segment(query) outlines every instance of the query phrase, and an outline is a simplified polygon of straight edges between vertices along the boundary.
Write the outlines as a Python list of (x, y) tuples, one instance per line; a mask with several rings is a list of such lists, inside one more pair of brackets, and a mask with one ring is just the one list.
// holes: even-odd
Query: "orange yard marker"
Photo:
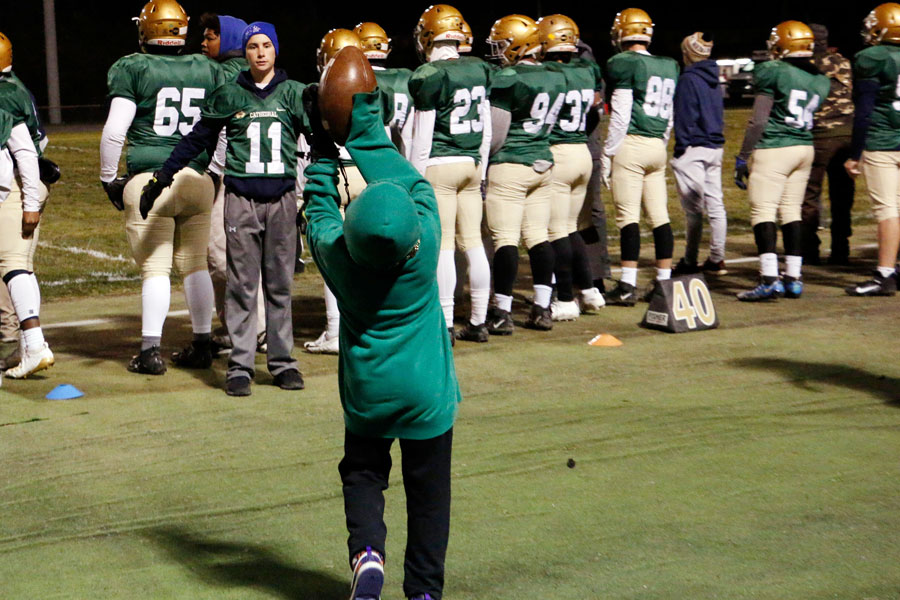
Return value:
[(613, 335), (604, 333), (596, 336), (587, 343), (592, 346), (609, 347), (615, 347), (622, 346), (624, 343)]

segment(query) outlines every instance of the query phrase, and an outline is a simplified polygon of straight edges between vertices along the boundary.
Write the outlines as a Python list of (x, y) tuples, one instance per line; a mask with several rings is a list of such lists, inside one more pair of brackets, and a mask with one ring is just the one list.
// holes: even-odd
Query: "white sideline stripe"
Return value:
[(59, 246), (39, 241), (37, 246), (44, 248), (78, 254), (88, 255), (94, 258), (119, 262), (131, 263), (132, 259), (119, 255), (111, 255), (100, 251), (84, 248), (68, 246)]
[(128, 276), (120, 273), (108, 272), (91, 272), (88, 277), (83, 277), (71, 279), (68, 278), (56, 280), (40, 281), (40, 286), (51, 287), (56, 287), (64, 285), (90, 283), (99, 283), (97, 282), (104, 283), (130, 281), (137, 281), (142, 278), (139, 276)]
[[(98, 319), (92, 319), (59, 323), (53, 323), (41, 326), (44, 329), (82, 327), (99, 325), (111, 322), (114, 319), (106, 318), (100, 318)], [(740, 258), (725, 260), (726, 264), (737, 264), (757, 261), (759, 257), (744, 257)], [(166, 317), (175, 317), (186, 316), (190, 313), (186, 310), (170, 311)], [(861, 246), (856, 246), (856, 248), (863, 249), (870, 249), (877, 248), (878, 244), (868, 244)], [(622, 269), (612, 269), (613, 272), (620, 272)]]
[[(96, 319), (92, 319), (59, 323), (54, 323), (47, 325), (42, 325), (42, 329), (70, 328), (75, 327), (82, 327), (99, 325), (111, 322), (114, 320), (110, 318), (100, 318)], [(187, 309), (183, 310), (172, 311), (167, 314), (167, 317), (174, 317), (187, 316), (189, 313)]]

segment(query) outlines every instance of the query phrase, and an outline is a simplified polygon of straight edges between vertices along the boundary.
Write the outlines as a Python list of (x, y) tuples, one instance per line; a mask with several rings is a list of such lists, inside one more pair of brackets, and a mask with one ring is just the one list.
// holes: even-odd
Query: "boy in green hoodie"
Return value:
[(404, 589), (407, 598), (440, 600), (449, 527), (452, 428), (461, 397), (455, 373), (449, 338), (439, 301), (436, 273), (440, 244), (440, 222), (433, 188), (392, 145), (384, 130), (379, 92), (355, 95), (349, 136), (345, 146), (369, 185), (348, 207), (342, 221), (337, 183), (337, 152), (321, 127), (313, 136), (313, 152), (319, 156), (305, 171), (309, 247), (326, 283), (336, 296), (341, 313), (339, 365), (339, 384), (345, 422), (345, 454), (339, 468), (343, 484), (350, 560), (354, 572), (351, 599), (378, 599), (383, 582), (386, 528), (383, 520), (384, 496), (391, 466), (390, 448), (394, 438), (400, 438), (404, 486), (407, 497), (408, 528)]

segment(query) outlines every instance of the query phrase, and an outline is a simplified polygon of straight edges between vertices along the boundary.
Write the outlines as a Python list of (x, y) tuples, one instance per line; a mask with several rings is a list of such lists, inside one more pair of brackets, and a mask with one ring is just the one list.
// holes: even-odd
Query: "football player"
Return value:
[(852, 296), (887, 296), (896, 294), (898, 276), (894, 267), (900, 245), (900, 197), (898, 193), (900, 178), (900, 92), (897, 86), (900, 76), (900, 4), (884, 3), (872, 10), (864, 21), (863, 39), (870, 46), (857, 54), (854, 60), (854, 93), (855, 111), (851, 152), (851, 156), (844, 165), (851, 178), (864, 174), (878, 225), (878, 265), (871, 279), (845, 289)]
[[(483, 212), (481, 186), (486, 166), (489, 140), (484, 131), (490, 131), (490, 114), (487, 93), (489, 86), (489, 67), (482, 60), (470, 57), (460, 58), (457, 47), (467, 39), (462, 27), (462, 15), (452, 6), (440, 4), (430, 7), (422, 14), (414, 31), (414, 41), (419, 58), (424, 64), (417, 68), (408, 85), (415, 109), (415, 122), (411, 162), (434, 187), (442, 226), (442, 234), (437, 276), (441, 304), (451, 338), (486, 343), (489, 336), (485, 322), (490, 294), (490, 267), (481, 236)], [(468, 266), (471, 307), (469, 319), (458, 332), (453, 332), (454, 295), (457, 282), (454, 250), (457, 246), (465, 254)]]
[[(735, 183), (742, 189), (748, 189), (751, 211), (751, 222), (759, 255), (761, 281), (755, 288), (737, 294), (738, 299), (744, 301), (774, 300), (778, 297), (799, 298), (802, 292), (801, 207), (814, 156), (812, 130), (814, 113), (829, 93), (830, 85), (828, 78), (820, 73), (812, 60), (814, 37), (809, 27), (800, 21), (785, 21), (773, 28), (767, 43), (771, 60), (757, 65), (753, 72), (755, 95), (753, 111), (735, 167)], [(776, 249), (776, 221), (780, 217), (786, 267), (783, 282), (779, 277)], [(752, 152), (752, 169), (748, 168)], [(749, 186), (745, 181), (749, 174)]]
[(465, 54), (469, 54), (473, 51), (474, 36), (470, 26), (464, 19), (462, 22), (462, 32), (466, 35), (466, 39), (459, 44), (458, 48), (458, 52), (460, 55)]
[(284, 71), (275, 67), (279, 47), (275, 26), (265, 22), (253, 22), (244, 31), (241, 38), (250, 70), (240, 72), (236, 80), (224, 84), (212, 93), (202, 106), (199, 121), (192, 131), (181, 140), (141, 193), (141, 211), (151, 213), (167, 187), (177, 180), (177, 174), (216, 142), (220, 130), (225, 126), (227, 135), (225, 218), (227, 245), (226, 319), (233, 346), (226, 376), (226, 392), (234, 397), (251, 394), (250, 384), (255, 372), (254, 362), (257, 339), (255, 310), (261, 272), (266, 303), (267, 365), (276, 386), (290, 391), (304, 388), (302, 376), (291, 354), (293, 343), (291, 292), (297, 248), (297, 210), (296, 191), (297, 141), (308, 125), (302, 98), (305, 85), (288, 79)]
[(40, 231), (41, 215), (49, 194), (47, 185), (41, 181), (42, 175), (48, 184), (58, 179), (58, 168), (40, 155), (48, 142), (38, 118), (32, 95), (12, 71), (12, 43), (0, 32), (0, 108), (12, 117), (13, 127), (6, 145), (14, 160), (15, 173), (7, 172), (10, 177), (2, 188), (6, 198), (0, 206), (0, 273), (8, 290), (11, 307), (7, 305), (0, 310), (14, 312), (18, 320), (19, 342), (18, 356), (11, 356), (5, 361), (6, 377), (23, 378), (54, 365), (55, 359), (43, 336), (39, 317), (40, 307), (40, 290), (34, 273), (33, 260)]
[[(557, 14), (544, 17), (537, 22), (540, 33), (541, 58), (548, 67), (563, 74), (566, 82), (565, 98), (558, 119), (550, 134), (551, 151), (553, 155), (553, 197), (549, 230), (549, 238), (554, 251), (557, 299), (551, 303), (551, 315), (554, 320), (573, 320), (578, 318), (581, 310), (574, 297), (573, 281), (580, 293), (582, 309), (597, 310), (605, 304), (603, 296), (594, 285), (584, 240), (578, 232), (578, 221), (593, 168), (593, 163), (587, 144), (587, 117), (601, 102), (602, 80), (598, 64), (575, 56), (580, 35), (576, 23), (566, 15)], [(595, 114), (591, 124), (595, 127), (599, 121)]]
[(640, 230), (639, 223), (642, 206), (653, 233), (656, 263), (656, 280), (670, 279), (674, 241), (668, 214), (665, 174), (667, 156), (666, 147), (673, 123), (673, 101), (679, 70), (677, 63), (671, 58), (654, 56), (648, 52), (654, 25), (649, 15), (641, 9), (629, 8), (616, 15), (611, 31), (612, 44), (618, 52), (607, 63), (606, 74), (611, 95), (611, 114), (601, 161), (601, 177), (611, 189), (616, 212), (616, 222), (620, 232), (622, 278), (605, 297), (608, 304), (630, 306), (636, 302), (637, 269), (640, 250)]
[[(185, 46), (189, 17), (176, 0), (150, 0), (136, 19), (141, 52), (123, 57), (110, 68), (108, 76), (110, 109), (101, 139), (101, 183), (115, 208), (125, 213), (127, 239), (142, 276), (142, 338), (140, 352), (129, 362), (128, 371), (161, 376), (167, 369), (160, 352), (161, 335), (170, 303), (170, 274), (173, 264), (184, 277), (184, 292), (191, 319), (194, 342), (176, 358), (176, 365), (192, 368), (208, 368), (211, 364), (211, 315), (214, 297), (207, 261), (211, 209), (215, 193), (213, 181), (206, 170), (211, 158), (205, 153), (176, 175), (173, 188), (161, 198), (149, 216), (140, 213), (140, 192), (178, 142), (199, 120), (201, 103), (208, 94), (222, 83), (221, 68), (201, 55), (178, 56)], [(116, 178), (122, 148), (127, 140), (127, 176)]]
[[(225, 311), (226, 265), (226, 240), (224, 224), (224, 199), (225, 191), (220, 180), (224, 170), (224, 163), (225, 143), (223, 130), (220, 134), (220, 145), (217, 149), (210, 166), (216, 185), (216, 193), (211, 214), (211, 225), (208, 255), (208, 264), (214, 290), (216, 311), (222, 328), (212, 334), (214, 346), (221, 348), (231, 348), (231, 342), (227, 332)], [(204, 35), (201, 45), (201, 53), (220, 64), (227, 80), (232, 81), (237, 78), (240, 71), (247, 69), (248, 65), (241, 46), (241, 35), (248, 24), (241, 19), (230, 16), (205, 13), (200, 20)], [(263, 346), (265, 337), (265, 310), (263, 294), (259, 294), (257, 310), (258, 350), (264, 352)]]
[(493, 267), (494, 277), (495, 309), (488, 321), (489, 332), (498, 335), (512, 335), (514, 328), (511, 313), (512, 292), (518, 269), (518, 245), (520, 237), (524, 239), (529, 255), (534, 287), (534, 302), (525, 326), (541, 330), (552, 330), (551, 301), (554, 257), (548, 234), (552, 196), (552, 179), (553, 155), (550, 149), (549, 134), (555, 123), (565, 96), (566, 82), (562, 74), (539, 63), (540, 40), (537, 24), (525, 15), (510, 15), (496, 20), (487, 39), (492, 55), (505, 67), (492, 75), (490, 97), (492, 132), (486, 203), (487, 219), (495, 250)]

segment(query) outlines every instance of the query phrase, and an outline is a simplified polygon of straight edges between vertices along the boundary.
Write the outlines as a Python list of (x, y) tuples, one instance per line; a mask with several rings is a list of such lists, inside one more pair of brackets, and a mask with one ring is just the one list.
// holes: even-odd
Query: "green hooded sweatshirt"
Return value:
[(349, 136), (345, 145), (369, 187), (348, 206), (345, 222), (340, 215), (336, 159), (320, 159), (305, 169), (309, 248), (327, 284), (336, 296), (341, 314), (339, 368), (339, 383), (346, 427), (354, 434), (370, 437), (428, 439), (442, 435), (453, 426), (461, 396), (456, 377), (451, 346), (439, 301), (436, 272), (441, 235), (437, 205), (431, 185), (402, 157), (385, 134), (379, 92), (355, 95)]

